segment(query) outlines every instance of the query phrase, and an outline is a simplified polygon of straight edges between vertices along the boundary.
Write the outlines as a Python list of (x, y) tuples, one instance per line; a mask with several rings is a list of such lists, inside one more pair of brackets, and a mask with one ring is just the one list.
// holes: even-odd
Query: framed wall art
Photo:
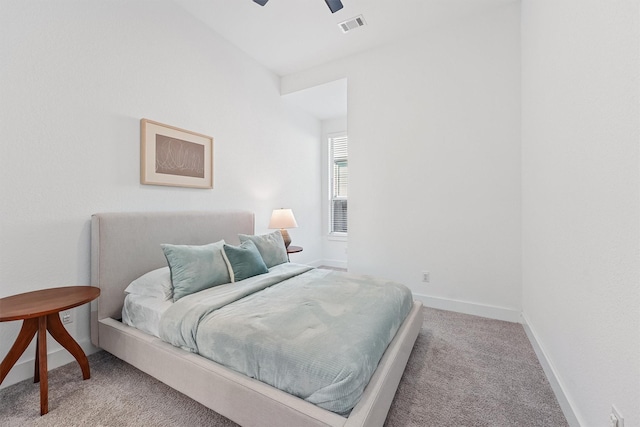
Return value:
[(208, 136), (152, 121), (147, 119), (141, 119), (141, 184), (172, 186), (213, 189), (213, 138)]

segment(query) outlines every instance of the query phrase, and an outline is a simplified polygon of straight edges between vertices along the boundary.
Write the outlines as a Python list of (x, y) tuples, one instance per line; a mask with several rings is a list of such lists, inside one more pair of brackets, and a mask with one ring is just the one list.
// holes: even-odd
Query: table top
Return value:
[(295, 246), (291, 245), (288, 247), (287, 248), (287, 252), (288, 254), (302, 252), (303, 250), (303, 248), (299, 246)]
[(39, 317), (69, 309), (89, 302), (100, 296), (100, 289), (96, 287), (86, 286), (71, 286), (69, 287), (63, 287), (44, 289), (11, 296), (0, 299), (0, 322), (16, 320), (21, 320)]

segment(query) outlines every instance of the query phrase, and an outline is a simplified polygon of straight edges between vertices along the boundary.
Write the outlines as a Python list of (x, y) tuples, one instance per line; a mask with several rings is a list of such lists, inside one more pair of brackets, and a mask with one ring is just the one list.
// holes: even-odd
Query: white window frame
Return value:
[[(346, 241), (348, 234), (348, 232), (333, 231), (334, 227), (334, 215), (333, 211), (334, 205), (334, 200), (348, 200), (348, 196), (344, 197), (336, 196), (334, 193), (334, 150), (333, 148), (335, 139), (347, 138), (347, 148), (348, 146), (348, 138), (346, 132), (339, 132), (327, 134), (328, 148), (328, 207), (329, 205), (328, 214), (328, 221), (329, 239), (332, 240)], [(348, 184), (348, 173), (347, 175), (347, 186)], [(348, 153), (347, 155), (347, 163), (348, 161)], [(347, 215), (347, 223), (348, 221), (348, 213)]]

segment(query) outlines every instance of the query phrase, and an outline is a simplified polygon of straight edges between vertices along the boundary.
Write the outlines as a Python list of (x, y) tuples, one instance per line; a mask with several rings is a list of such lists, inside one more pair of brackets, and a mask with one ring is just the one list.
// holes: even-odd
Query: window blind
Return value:
[(330, 145), (331, 167), (332, 168), (331, 179), (332, 196), (331, 203), (331, 233), (347, 233), (347, 206), (348, 184), (348, 139), (346, 135), (330, 137)]

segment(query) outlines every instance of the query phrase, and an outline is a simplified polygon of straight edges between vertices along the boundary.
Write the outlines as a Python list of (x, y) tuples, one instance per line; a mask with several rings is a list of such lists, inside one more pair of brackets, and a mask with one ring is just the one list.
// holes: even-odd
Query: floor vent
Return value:
[(358, 16), (342, 22), (338, 24), (343, 32), (344, 33), (346, 33), (354, 29), (364, 26), (366, 23), (362, 15)]

